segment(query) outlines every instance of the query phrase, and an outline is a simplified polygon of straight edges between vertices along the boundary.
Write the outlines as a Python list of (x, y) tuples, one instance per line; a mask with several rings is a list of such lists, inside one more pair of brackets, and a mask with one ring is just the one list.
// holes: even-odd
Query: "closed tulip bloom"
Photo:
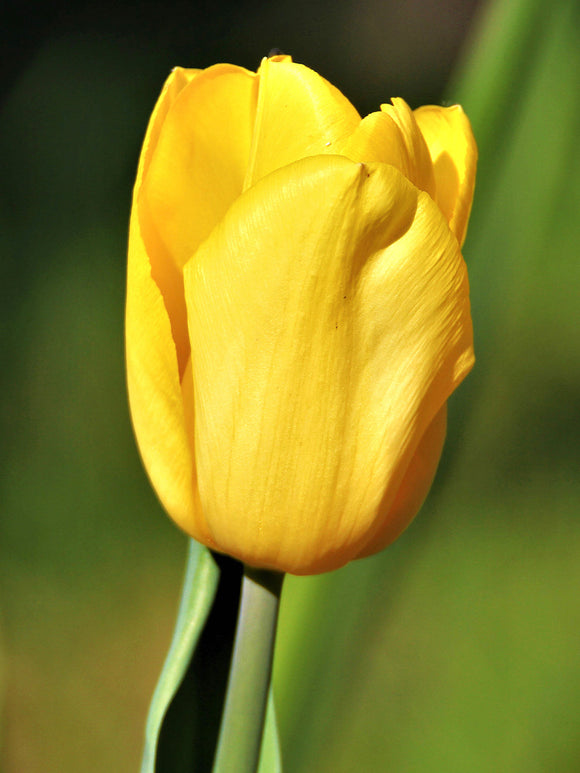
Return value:
[(132, 420), (145, 468), (166, 511), (185, 532), (209, 547), (235, 557), (252, 566), (300, 574), (320, 573), (381, 550), (407, 527), (425, 498), (440, 458), (446, 427), (446, 401), (474, 364), (467, 271), (461, 252), (473, 195), (477, 147), (461, 107), (411, 109), (399, 98), (363, 119), (340, 92), (316, 73), (282, 55), (263, 60), (257, 74), (225, 63), (202, 70), (175, 69), (167, 80), (150, 120), (140, 160), (131, 214), (126, 315), (127, 374)]

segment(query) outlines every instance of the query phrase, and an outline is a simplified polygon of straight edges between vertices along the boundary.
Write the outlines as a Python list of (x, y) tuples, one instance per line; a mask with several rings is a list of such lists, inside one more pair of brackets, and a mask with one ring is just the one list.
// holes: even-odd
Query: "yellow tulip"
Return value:
[(149, 123), (135, 185), (130, 229), (126, 321), (127, 374), (132, 420), (145, 468), (166, 511), (184, 531), (209, 547), (231, 555), (252, 566), (300, 574), (320, 573), (381, 550), (403, 531), (419, 509), (435, 474), (445, 434), (447, 399), (474, 364), (467, 271), (461, 253), (473, 195), (477, 147), (462, 108), (423, 107), (413, 112), (401, 98), (362, 119), (346, 97), (316, 73), (282, 55), (263, 60), (257, 74), (225, 63), (202, 70), (175, 69), (167, 80)]

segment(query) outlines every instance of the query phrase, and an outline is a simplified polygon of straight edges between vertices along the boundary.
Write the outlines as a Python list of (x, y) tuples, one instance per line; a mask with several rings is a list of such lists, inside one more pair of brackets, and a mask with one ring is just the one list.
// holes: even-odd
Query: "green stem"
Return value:
[(257, 773), (271, 674), (279, 601), (283, 578), (282, 574), (245, 567), (235, 642), (213, 773)]

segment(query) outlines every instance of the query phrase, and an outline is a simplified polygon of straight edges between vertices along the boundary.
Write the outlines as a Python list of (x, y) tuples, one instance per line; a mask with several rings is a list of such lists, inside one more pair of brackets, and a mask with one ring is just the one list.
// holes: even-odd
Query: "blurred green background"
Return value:
[(3, 55), (0, 89), (0, 261), (3, 319), (1, 334), (0, 615), (0, 769), (6, 773), (130, 773), (138, 769), (146, 710), (171, 635), (185, 556), (185, 540), (162, 513), (142, 470), (131, 433), (124, 386), (123, 333), (125, 246), (132, 183), (146, 122), (163, 81), (173, 65), (200, 67), (227, 60), (252, 68), (275, 45), (327, 76), (365, 114), (392, 96), (402, 95), (412, 104), (461, 100), (473, 122), (480, 149), (478, 186), (465, 254), (470, 273), (478, 365), (452, 401), (448, 442), (435, 485), (423, 512), (402, 538), (384, 553), (320, 578), (290, 578), (285, 590), (275, 669), (275, 687), (285, 772), (574, 773), (580, 770), (580, 134), (580, 8), (575, 0), (531, 0), (382, 2), (371, 0), (188, 3), (180, 0), (100, 4), (56, 3), (8, 2), (0, 35)]

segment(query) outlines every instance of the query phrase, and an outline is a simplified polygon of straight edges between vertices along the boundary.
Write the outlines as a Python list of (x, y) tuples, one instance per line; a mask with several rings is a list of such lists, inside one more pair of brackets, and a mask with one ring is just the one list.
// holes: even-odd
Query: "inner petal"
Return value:
[(183, 286), (182, 268), (241, 192), (250, 150), (256, 103), (256, 75), (242, 68), (226, 65), (217, 65), (198, 74), (179, 94), (168, 111), (141, 187), (138, 201), (140, 225), (150, 258), (152, 275), (161, 290), (171, 323), (182, 376), (188, 358), (189, 348)]
[(245, 182), (246, 189), (272, 171), (302, 158), (314, 155), (337, 152), (333, 147), (334, 143), (352, 133), (361, 120), (358, 112), (342, 93), (317, 73), (303, 65), (292, 62), (289, 57), (275, 57), (263, 60), (259, 70), (259, 93), (251, 156)]

